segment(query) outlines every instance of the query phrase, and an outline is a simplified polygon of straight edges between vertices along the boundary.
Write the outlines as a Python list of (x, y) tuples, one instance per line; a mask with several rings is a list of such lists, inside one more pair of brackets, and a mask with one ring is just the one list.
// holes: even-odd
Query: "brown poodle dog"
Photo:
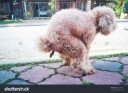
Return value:
[(105, 7), (97, 7), (90, 11), (85, 13), (85, 12), (75, 9), (66, 9), (56, 13), (51, 19), (48, 29), (48, 33), (40, 38), (39, 47), (41, 51), (45, 52), (49, 52), (54, 51), (59, 53), (61, 58), (63, 59), (63, 63), (65, 64), (69, 64), (72, 68), (75, 68), (84, 73), (82, 74), (92, 74), (96, 71), (95, 70), (89, 61), (89, 56), (90, 45), (95, 37), (97, 33), (102, 33), (100, 34), (106, 35), (110, 34), (114, 30), (116, 26), (114, 17), (115, 17), (114, 11), (113, 10), (109, 8), (104, 6)]

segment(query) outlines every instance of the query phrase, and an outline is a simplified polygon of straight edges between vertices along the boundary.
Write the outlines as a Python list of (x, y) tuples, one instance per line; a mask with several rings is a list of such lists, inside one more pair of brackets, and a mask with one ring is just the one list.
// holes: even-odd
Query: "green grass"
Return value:
[(90, 85), (90, 83), (85, 81), (83, 81), (82, 80), (81, 85)]
[(100, 59), (113, 57), (123, 57), (128, 56), (128, 53), (121, 53), (117, 54), (105, 55), (93, 56), (90, 57), (90, 59)]
[[(25, 63), (20, 63), (10, 64), (6, 64), (0, 65), (0, 69), (10, 69), (12, 67), (16, 66), (20, 66), (33, 65), (40, 64), (49, 63), (62, 62), (62, 60), (46, 60), (44, 61), (35, 62)], [(128, 56), (128, 53), (122, 53), (118, 54), (107, 55), (95, 56), (91, 56), (90, 59), (100, 59), (114, 57), (123, 57)], [(123, 70), (121, 69), (119, 69), (119, 71), (116, 72), (120, 72)]]
[(124, 80), (128, 80), (128, 75), (124, 75), (123, 78)]
[(0, 69), (10, 69), (12, 67), (16, 66), (20, 66), (33, 65), (40, 64), (49, 63), (53, 63), (63, 61), (61, 60), (48, 60), (44, 61), (37, 62), (25, 63), (20, 63), (10, 64), (6, 64), (0, 65)]
[(13, 70), (11, 71), (17, 74), (18, 74), (22, 71), (15, 71)]
[(23, 21), (21, 20), (0, 20), (0, 24), (6, 24), (19, 23)]
[(123, 68), (120, 68), (115, 72), (120, 73), (123, 71)]

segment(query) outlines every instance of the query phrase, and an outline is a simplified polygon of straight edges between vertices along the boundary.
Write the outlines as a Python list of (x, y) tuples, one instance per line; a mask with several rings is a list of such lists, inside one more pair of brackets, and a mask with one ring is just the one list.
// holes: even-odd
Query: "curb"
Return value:
[(116, 22), (128, 22), (128, 19), (116, 19)]

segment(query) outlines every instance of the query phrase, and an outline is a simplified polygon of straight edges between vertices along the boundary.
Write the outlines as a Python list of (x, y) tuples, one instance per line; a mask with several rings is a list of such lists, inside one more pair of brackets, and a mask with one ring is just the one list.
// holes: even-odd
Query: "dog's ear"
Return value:
[(108, 15), (104, 15), (106, 14), (102, 15), (97, 19), (97, 23), (99, 23), (97, 25), (99, 29), (101, 34), (106, 35), (108, 35), (111, 31), (112, 30), (111, 26), (112, 22), (110, 16)]
[(115, 15), (113, 10), (107, 7), (98, 7), (94, 9), (93, 8), (93, 12), (95, 16), (96, 20), (97, 32), (99, 32), (104, 35), (108, 35), (109, 34), (113, 31), (114, 31), (116, 27), (115, 21), (114, 17), (115, 19)]

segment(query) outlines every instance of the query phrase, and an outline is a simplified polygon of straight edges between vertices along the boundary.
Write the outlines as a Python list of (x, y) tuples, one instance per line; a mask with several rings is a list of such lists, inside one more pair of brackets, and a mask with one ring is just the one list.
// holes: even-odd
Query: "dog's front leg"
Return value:
[(89, 62), (83, 62), (82, 65), (82, 70), (84, 74), (94, 74), (96, 71), (93, 67)]
[(94, 71), (96, 71), (88, 60), (88, 55), (87, 57), (88, 54), (86, 49), (86, 47), (83, 51), (82, 55), (76, 58), (72, 58), (70, 64), (71, 67), (76, 69), (81, 72), (81, 70), (83, 74), (92, 74), (96, 72)]
[(85, 51), (85, 58), (84, 56), (85, 60), (83, 61), (81, 61), (81, 66), (83, 67), (81, 67), (84, 73), (85, 71), (85, 74), (94, 74), (96, 71), (92, 65), (89, 61), (89, 54), (88, 56), (89, 52), (88, 50), (86, 53)]
[(85, 67), (85, 73), (91, 74), (95, 72), (96, 71), (93, 67), (91, 63), (89, 61), (89, 57), (90, 47), (93, 40), (95, 36), (95, 33), (93, 33), (87, 37), (86, 35), (83, 35), (82, 39), (81, 39), (84, 44), (85, 48), (85, 51), (83, 51), (83, 55), (85, 60), (81, 63), (82, 65), (80, 66), (84, 66), (82, 68), (84, 69)]
[(76, 59), (71, 59), (70, 65), (73, 69), (77, 69), (77, 71), (81, 73), (82, 71), (82, 74), (94, 74), (95, 72), (96, 71), (90, 63), (84, 60), (82, 60), (78, 58)]

